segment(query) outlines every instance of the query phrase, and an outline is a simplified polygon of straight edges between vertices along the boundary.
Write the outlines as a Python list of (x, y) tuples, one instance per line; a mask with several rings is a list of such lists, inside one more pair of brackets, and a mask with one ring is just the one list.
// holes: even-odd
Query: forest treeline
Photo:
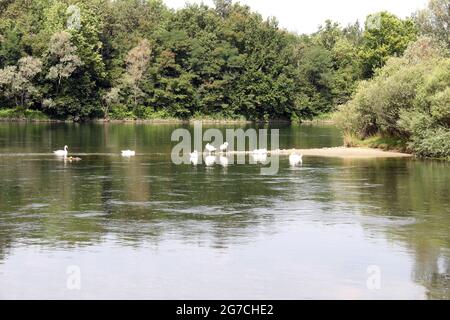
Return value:
[[(425, 12), (406, 19), (401, 19), (387, 12), (374, 13), (368, 16), (365, 22), (342, 26), (332, 21), (327, 21), (312, 35), (299, 35), (282, 30), (275, 19), (264, 19), (247, 6), (227, 0), (216, 0), (214, 7), (192, 4), (178, 10), (168, 9), (161, 0), (1, 0), (0, 8), (0, 107), (40, 111), (53, 118), (81, 120), (92, 118), (133, 119), (210, 117), (215, 118), (245, 118), (251, 120), (281, 119), (300, 120), (327, 113), (348, 102), (361, 81), (371, 79), (391, 56), (401, 56), (411, 42), (415, 41), (422, 33), (436, 33)], [(448, 44), (448, 33), (435, 35)]]

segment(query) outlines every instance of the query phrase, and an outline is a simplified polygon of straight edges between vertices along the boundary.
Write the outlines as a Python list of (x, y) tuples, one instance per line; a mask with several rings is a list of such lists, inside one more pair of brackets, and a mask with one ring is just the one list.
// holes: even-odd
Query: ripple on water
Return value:
[(83, 177), (83, 179), (88, 180), (92, 180), (96, 181), (97, 180), (111, 180), (114, 178), (110, 176), (99, 175), (95, 176), (95, 175), (93, 176)]
[(40, 209), (49, 207), (49, 204), (45, 203), (31, 203), (21, 208), (20, 211), (29, 210), (38, 210)]
[(183, 203), (182, 201), (133, 201), (113, 200), (108, 200), (107, 203), (108, 205), (117, 206), (127, 206), (140, 207), (151, 208), (157, 206), (162, 206), (166, 205), (168, 206), (176, 204)]
[(82, 211), (84, 212), (76, 211), (68, 211), (63, 213), (68, 214), (69, 214), (75, 217), (80, 218), (91, 218), (108, 216), (111, 215), (107, 212), (99, 211)]
[(194, 206), (187, 208), (170, 208), (162, 209), (161, 211), (167, 212), (184, 215), (214, 216), (227, 215), (227, 216), (232, 215), (241, 214), (243, 213), (242, 209), (238, 210), (231, 208), (227, 208), (219, 206)]

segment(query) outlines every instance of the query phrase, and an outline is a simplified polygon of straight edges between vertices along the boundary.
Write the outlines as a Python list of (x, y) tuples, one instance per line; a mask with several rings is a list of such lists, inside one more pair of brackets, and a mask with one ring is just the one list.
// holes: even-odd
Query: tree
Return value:
[(343, 28), (337, 23), (327, 19), (324, 25), (319, 27), (318, 31), (310, 36), (304, 35), (297, 39), (293, 55), (297, 66), (299, 87), (299, 93), (297, 105), (300, 104), (301, 113), (303, 117), (309, 117), (336, 110), (336, 106), (347, 102), (350, 98), (362, 76), (362, 64), (358, 53), (362, 40), (362, 31), (358, 22)]
[(358, 55), (358, 50), (357, 46), (345, 37), (341, 37), (335, 44), (331, 51), (334, 64), (334, 69), (332, 73), (331, 83), (332, 105), (337, 106), (346, 103), (351, 97), (357, 86), (358, 82), (362, 77), (362, 73), (361, 62)]
[(121, 100), (120, 93), (120, 88), (118, 87), (114, 87), (112, 88), (103, 94), (105, 95), (101, 96), (104, 103), (103, 107), (104, 106), (103, 110), (105, 119), (109, 121), (109, 113), (112, 107), (116, 106), (120, 101)]
[(400, 141), (404, 148), (408, 149), (421, 156), (442, 157), (450, 157), (450, 59), (446, 57), (430, 38), (420, 38), (409, 46), (402, 57), (391, 57), (383, 68), (379, 70), (373, 79), (361, 83), (351, 101), (341, 107), (338, 117), (339, 123), (343, 127), (346, 136), (356, 136), (362, 139), (376, 135), (389, 141)]
[(48, 63), (50, 67), (46, 78), (50, 80), (56, 80), (56, 92), (58, 93), (60, 89), (61, 83), (63, 80), (69, 78), (78, 67), (82, 66), (81, 59), (76, 54), (77, 48), (71, 44), (71, 36), (68, 32), (62, 31), (54, 34), (51, 39), (47, 55)]
[(390, 56), (400, 56), (411, 42), (417, 38), (417, 31), (413, 22), (411, 19), (401, 20), (394, 15), (387, 12), (380, 12), (380, 13), (369, 15), (366, 20), (365, 25), (365, 30), (363, 34), (362, 46), (360, 51), (360, 55), (362, 59), (363, 72), (364, 78), (370, 78), (374, 73), (376, 69), (382, 67)]
[(320, 25), (318, 32), (313, 35), (316, 42), (317, 42), (326, 49), (330, 51), (333, 49), (336, 43), (339, 39), (343, 37), (343, 31), (338, 23), (330, 20), (326, 20), (324, 25)]
[(450, 49), (450, 0), (430, 0), (428, 4), (428, 8), (416, 12), (415, 16), (415, 20), (419, 27), (420, 32), (424, 35), (431, 36), (440, 41)]
[(130, 87), (133, 97), (133, 101), (135, 108), (138, 106), (138, 97), (142, 96), (142, 91), (140, 85), (144, 77), (145, 72), (147, 71), (148, 65), (150, 60), (151, 50), (150, 44), (148, 40), (144, 39), (145, 40), (141, 40), (139, 44), (129, 52), (125, 60), (126, 64), (126, 72), (123, 84)]
[[(44, 11), (42, 25), (38, 30), (37, 37), (47, 40), (47, 47), (44, 53), (49, 73), (46, 84), (46, 96), (45, 111), (55, 116), (64, 118), (70, 116), (75, 120), (80, 120), (91, 117), (100, 116), (102, 112), (101, 97), (100, 93), (105, 85), (106, 77), (105, 65), (101, 54), (102, 46), (100, 39), (102, 28), (102, 15), (97, 14), (92, 5), (102, 0), (82, 1), (78, 2), (75, 9), (70, 1), (55, 1), (47, 0), (50, 2)], [(49, 51), (49, 44), (54, 47), (53, 54), (51, 47)], [(72, 14), (77, 14), (76, 20)]]
[(18, 67), (14, 66), (9, 66), (3, 69), (0, 69), (0, 86), (3, 90), (3, 94), (8, 98), (14, 99), (15, 104), (17, 107), (28, 108), (30, 101), (28, 100), (40, 94), (38, 88), (32, 83), (35, 76), (42, 71), (42, 60), (28, 56), (27, 57), (21, 58), (18, 63)]
[[(163, 116), (187, 118), (199, 115), (221, 118), (234, 118), (243, 117), (254, 120), (277, 118), (299, 120), (335, 110), (336, 105), (348, 102), (362, 77), (368, 79), (392, 55), (400, 56), (416, 32), (411, 19), (401, 20), (388, 13), (373, 15), (367, 19), (364, 34), (358, 22), (344, 27), (328, 19), (314, 34), (300, 36), (280, 29), (275, 18), (265, 19), (249, 7), (229, 0), (215, 0), (213, 9), (203, 4), (187, 4), (183, 9), (169, 10), (162, 0), (33, 0), (1, 1), (0, 20), (0, 66), (5, 80), (14, 70), (4, 68), (17, 65), (22, 56), (40, 57), (44, 62), (44, 75), (33, 80), (43, 97), (43, 103), (38, 99), (27, 99), (31, 106), (44, 111), (51, 116), (79, 120), (104, 116), (133, 118)], [(1, 105), (8, 105), (13, 99), (2, 94)], [(442, 25), (434, 23), (437, 18), (432, 18), (433, 26), (443, 34)], [(443, 8), (432, 14), (440, 17)]]
[[(315, 115), (326, 112), (331, 110), (332, 104), (332, 86), (333, 64), (331, 52), (322, 46), (318, 45), (311, 45), (313, 46), (308, 46), (302, 50), (299, 62), (299, 72), (304, 76), (310, 87), (309, 89), (310, 103), (310, 107), (312, 115)], [(314, 90), (311, 92), (311, 87)]]
[(232, 4), (232, 0), (214, 0), (214, 2), (215, 8), (218, 14), (223, 18), (227, 18), (230, 13)]
[(9, 65), (15, 64), (20, 58), (23, 50), (22, 37), (22, 32), (16, 27), (15, 27), (13, 22), (8, 20), (0, 21), (0, 68)]

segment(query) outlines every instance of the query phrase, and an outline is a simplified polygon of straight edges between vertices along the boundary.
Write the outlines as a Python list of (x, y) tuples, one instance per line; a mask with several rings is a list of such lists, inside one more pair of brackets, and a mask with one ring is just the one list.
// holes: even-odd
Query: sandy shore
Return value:
[[(326, 148), (304, 149), (296, 149), (282, 150), (270, 151), (271, 154), (288, 155), (295, 153), (301, 154), (304, 156), (329, 157), (352, 159), (357, 158), (402, 158), (411, 157), (414, 155), (399, 152), (389, 151), (384, 151), (380, 149), (363, 148), (332, 147), (334, 148)], [(235, 152), (236, 154), (240, 152)]]
[[(404, 153), (392, 151), (384, 151), (380, 149), (364, 148), (355, 148), (338, 147), (334, 148), (308, 149), (301, 150), (297, 151), (304, 155), (309, 156), (333, 157), (346, 158), (385, 158), (408, 157), (412, 157), (412, 155)], [(286, 150), (280, 152), (286, 152), (290, 154), (292, 151)]]

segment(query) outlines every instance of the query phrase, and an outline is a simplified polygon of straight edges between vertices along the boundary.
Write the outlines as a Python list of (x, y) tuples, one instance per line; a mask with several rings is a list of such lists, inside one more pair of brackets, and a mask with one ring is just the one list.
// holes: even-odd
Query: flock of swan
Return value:
[[(208, 154), (205, 158), (205, 162), (206, 166), (211, 166), (215, 164), (216, 158), (213, 154), (217, 153), (217, 148), (212, 145), (208, 143), (205, 148)], [(267, 159), (268, 151), (267, 149), (256, 149), (251, 152), (253, 158), (256, 163), (265, 163)], [(219, 150), (220, 150), (219, 163), (223, 166), (228, 166), (228, 158), (223, 156), (223, 154), (227, 153), (229, 144), (228, 142), (223, 143), (225, 144), (220, 145)], [(293, 153), (289, 155), (289, 161), (290, 165), (294, 167), (299, 165), (303, 163), (302, 154)], [(197, 165), (199, 161), (199, 152), (195, 149), (194, 152), (190, 153), (190, 162), (195, 165)]]
[[(209, 142), (205, 147), (207, 154), (205, 158), (205, 162), (206, 166), (211, 166), (215, 164), (216, 160), (216, 156), (212, 155), (217, 152), (217, 148), (212, 145)], [(253, 158), (256, 163), (262, 163), (266, 162), (267, 158), (268, 150), (266, 149), (256, 149), (251, 152)], [(228, 152), (229, 143), (225, 142), (224, 144), (220, 145), (219, 150), (221, 155), (219, 157), (219, 162), (223, 167), (228, 166), (228, 158), (222, 155)], [(54, 151), (54, 155), (61, 157), (70, 161), (80, 161), (80, 158), (72, 157), (67, 158), (68, 154), (68, 147), (69, 146), (65, 145), (63, 150), (58, 150)], [(292, 153), (289, 157), (289, 162), (291, 166), (296, 166), (303, 163), (302, 154)], [(199, 159), (200, 153), (196, 150), (190, 154), (190, 161), (193, 165), (197, 165), (199, 163)], [(124, 157), (134, 157), (136, 154), (136, 152), (132, 150), (122, 150), (120, 154)]]

